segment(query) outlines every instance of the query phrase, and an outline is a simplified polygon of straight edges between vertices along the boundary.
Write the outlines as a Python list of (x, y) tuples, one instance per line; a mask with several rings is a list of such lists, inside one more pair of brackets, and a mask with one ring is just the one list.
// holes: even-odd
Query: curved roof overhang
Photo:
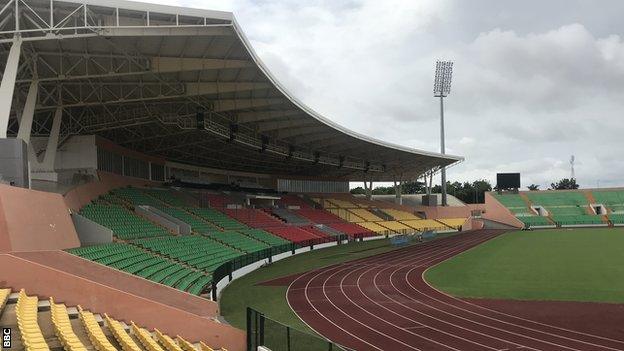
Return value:
[[(50, 127), (50, 117), (59, 105), (63, 108), (62, 139), (75, 134), (96, 134), (128, 148), (179, 162), (202, 166), (260, 173), (351, 180), (378, 180), (413, 179), (421, 174), (460, 162), (463, 158), (418, 150), (385, 142), (351, 131), (320, 115), (298, 100), (277, 81), (258, 57), (231, 13), (165, 6), (116, 0), (96, 1), (22, 0), (8, 3), (0, 14), (0, 42), (4, 47), (4, 59), (17, 33), (23, 43), (12, 112), (16, 117), (34, 80), (39, 88), (33, 135), (48, 135)], [(16, 133), (18, 118), (11, 118), (8, 131)], [(197, 113), (204, 114), (204, 126), (197, 124)]]

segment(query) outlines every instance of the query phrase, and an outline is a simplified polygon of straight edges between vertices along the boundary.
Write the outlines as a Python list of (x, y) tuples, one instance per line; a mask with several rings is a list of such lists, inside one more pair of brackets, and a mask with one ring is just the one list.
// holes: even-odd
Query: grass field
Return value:
[(599, 302), (624, 303), (624, 229), (598, 228), (577, 228), (570, 229), (510, 232), (444, 262), (428, 270), (424, 278), (434, 286), (457, 297), (533, 300), (584, 301)]
[(263, 267), (249, 274), (234, 281), (226, 287), (222, 294), (220, 301), (221, 314), (229, 323), (241, 329), (245, 328), (245, 315), (247, 305), (266, 314), (270, 318), (303, 331), (310, 331), (289, 307), (286, 298), (287, 286), (265, 286), (255, 285), (261, 282), (321, 267), (382, 253), (394, 249), (387, 239), (383, 239), (342, 245), (293, 256), (279, 261), (269, 266)]

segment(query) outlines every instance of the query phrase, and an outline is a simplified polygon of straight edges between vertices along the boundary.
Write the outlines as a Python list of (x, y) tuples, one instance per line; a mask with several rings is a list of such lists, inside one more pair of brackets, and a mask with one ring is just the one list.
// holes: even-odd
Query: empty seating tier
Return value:
[(269, 247), (266, 243), (250, 238), (250, 237), (235, 231), (213, 231), (203, 234), (209, 237), (226, 244), (237, 249), (248, 253), (257, 251), (265, 249)]
[[(79, 305), (74, 308), (58, 302), (56, 297), (49, 297), (49, 313), (45, 304), (40, 304), (38, 296), (28, 295), (22, 288), (18, 295), (17, 302), (9, 304), (12, 313), (3, 315), (3, 319), (8, 322), (7, 326), (17, 324), (19, 331), (13, 330), (15, 337), (12, 348), (17, 350), (40, 351), (56, 350), (75, 351), (95, 350), (100, 351), (199, 351), (202, 343), (206, 350), (213, 349), (201, 341), (198, 348), (178, 334), (175, 339), (163, 333), (157, 329), (149, 330), (132, 322), (130, 328), (124, 323), (110, 317), (105, 313), (101, 315), (85, 310)], [(10, 295), (11, 289), (1, 289), (1, 296)], [(69, 316), (77, 315), (78, 319), (73, 319)]]
[(196, 216), (190, 213), (183, 209), (174, 207), (159, 207), (160, 210), (172, 216), (177, 218), (190, 225), (192, 230), (198, 233), (205, 233), (209, 231), (218, 230), (219, 228)]
[(597, 216), (590, 211), (587, 198), (584, 193), (571, 191), (547, 191), (545, 192), (528, 192), (527, 196), (535, 206), (541, 206), (545, 208), (554, 222), (558, 225), (580, 225), (599, 224), (603, 223), (601, 216)]
[(38, 311), (38, 298), (35, 296), (27, 296), (23, 288), (19, 293), (16, 309), (16, 316), (22, 343), (27, 351), (46, 351), (50, 350), (46, 342), (39, 325), (37, 317)]
[(57, 337), (66, 351), (86, 351), (87, 349), (74, 332), (68, 315), (67, 308), (64, 304), (58, 304), (54, 303), (54, 300), (51, 296), (50, 301), (51, 320)]
[(608, 208), (611, 212), (620, 213), (624, 213), (624, 191), (620, 190), (603, 190), (599, 191), (592, 191), (593, 196), (597, 203), (602, 204)]
[(420, 219), (418, 220), (410, 220), (402, 221), (400, 222), (418, 231), (439, 230), (444, 230), (448, 229), (446, 226), (439, 222), (431, 219)]
[(154, 329), (154, 334), (157, 340), (164, 346), (167, 351), (183, 351), (183, 350), (171, 337), (167, 335), (162, 333), (159, 329)]
[(122, 206), (114, 204), (110, 205), (99, 201), (88, 204), (80, 210), (80, 214), (91, 220), (112, 230), (115, 236), (121, 239), (129, 240), (138, 238), (164, 236), (171, 235), (165, 229), (141, 217)]
[(148, 351), (165, 351), (152, 337), (151, 333), (147, 330), (143, 328), (139, 327), (133, 322), (131, 322), (131, 329), (133, 333), (144, 347)]
[(167, 189), (140, 189), (145, 193), (169, 205), (176, 207), (184, 207), (190, 205), (178, 195), (178, 191)]
[(118, 321), (111, 318), (105, 313), (105, 318), (108, 328), (111, 332), (114, 337), (121, 346), (124, 351), (142, 351), (142, 349), (126, 331), (123, 325)]
[(282, 226), (278, 227), (267, 228), (267, 230), (274, 234), (291, 241), (296, 243), (300, 243), (305, 242), (311, 240), (315, 241), (321, 239), (326, 239), (326, 236), (322, 238), (308, 231), (292, 226)]
[(624, 214), (620, 213), (616, 213), (618, 214), (609, 214), (608, 217), (610, 221), (614, 224), (624, 224)]
[(130, 203), (135, 206), (142, 205), (158, 206), (162, 206), (163, 202), (152, 197), (148, 195), (139, 188), (129, 187), (124, 188), (120, 188), (112, 190), (112, 194)]
[(276, 218), (269, 215), (262, 210), (247, 208), (242, 208), (240, 209), (225, 209), (224, 213), (231, 217), (252, 227), (259, 228), (279, 227), (284, 225), (284, 223)]
[(518, 216), (517, 218), (525, 224), (525, 226), (545, 226), (552, 225), (552, 224), (547, 217), (541, 216)]
[(350, 236), (355, 237), (367, 237), (376, 235), (375, 232), (361, 226), (352, 223), (344, 222), (335, 222), (331, 223), (327, 223), (326, 225), (338, 231)]
[(383, 221), (383, 219), (375, 215), (371, 212), (365, 209), (350, 209), (349, 211), (362, 219), (367, 222), (372, 222)]
[(333, 214), (346, 221), (356, 223), (362, 222), (366, 222), (367, 221), (363, 218), (353, 213), (348, 209), (342, 208), (326, 208), (325, 210)]
[[(69, 252), (82, 257), (141, 277), (146, 279), (198, 295), (206, 289), (211, 281), (211, 279), (205, 279), (205, 274), (194, 270), (178, 263), (173, 260), (147, 252), (139, 248), (128, 244), (118, 243), (106, 244), (72, 249), (68, 250)], [(143, 239), (138, 242), (140, 242), (153, 239)], [(172, 240), (177, 238), (170, 237)]]
[(187, 207), (186, 210), (194, 214), (203, 219), (212, 223), (217, 226), (226, 230), (230, 230), (247, 229), (248, 227), (244, 224), (216, 210), (209, 208), (191, 207)]
[(384, 212), (395, 219), (400, 221), (403, 220), (417, 220), (421, 218), (411, 213), (399, 210), (388, 208), (384, 208), (380, 210)]
[(214, 271), (214, 269), (225, 262), (243, 254), (242, 252), (210, 239), (206, 237), (191, 235), (192, 236), (174, 237), (170, 237), (136, 240), (133, 243), (149, 250), (168, 257), (200, 270), (208, 273)]
[(283, 245), (291, 242), (280, 237), (272, 234), (261, 229), (240, 229), (239, 232), (245, 235), (273, 246)]
[(322, 224), (335, 223), (344, 223), (344, 221), (339, 217), (327, 211), (319, 209), (306, 208), (302, 208), (296, 211), (296, 213), (316, 223)]
[(358, 225), (363, 227), (368, 230), (378, 234), (381, 235), (385, 235), (394, 234), (394, 232), (389, 229), (374, 222), (360, 222), (362, 223), (358, 223)]
[(442, 223), (451, 228), (456, 229), (460, 228), (464, 223), (466, 220), (466, 218), (443, 218), (437, 220)]
[(411, 232), (415, 231), (410, 227), (397, 221), (382, 221), (376, 223), (397, 233), (406, 234)]
[(101, 328), (95, 317), (91, 312), (83, 310), (81, 306), (78, 306), (79, 316), (90, 340), (95, 349), (99, 351), (117, 351), (117, 349), (113, 346), (104, 333)]

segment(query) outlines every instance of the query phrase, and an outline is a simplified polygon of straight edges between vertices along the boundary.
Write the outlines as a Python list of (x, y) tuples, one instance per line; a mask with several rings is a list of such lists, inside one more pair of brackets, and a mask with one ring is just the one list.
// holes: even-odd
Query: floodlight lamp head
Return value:
[(436, 61), (436, 67), (434, 85), (434, 97), (445, 97), (450, 94), (452, 77), (453, 61)]

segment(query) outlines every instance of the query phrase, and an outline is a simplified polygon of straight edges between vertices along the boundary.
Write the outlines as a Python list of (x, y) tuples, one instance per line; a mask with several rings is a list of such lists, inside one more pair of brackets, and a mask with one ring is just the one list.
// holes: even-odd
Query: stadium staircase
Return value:
[(13, 292), (9, 289), (0, 289), (0, 325), (12, 329), (11, 348), (17, 350), (21, 349), (42, 351), (47, 350), (84, 351), (88, 350), (109, 351), (123, 350), (128, 351), (209, 351), (213, 349), (202, 341), (195, 343), (190, 342), (180, 335), (170, 336), (163, 333), (157, 329), (149, 330), (130, 321), (130, 326), (122, 321), (112, 318), (105, 313), (101, 314), (88, 311), (79, 306), (68, 306), (58, 302), (58, 298), (40, 299), (36, 296), (28, 295), (23, 289), (18, 292)]
[(289, 210), (284, 208), (273, 208), (271, 210), (272, 214), (285, 222), (289, 224), (300, 225), (308, 224), (311, 222), (304, 217), (300, 216)]

